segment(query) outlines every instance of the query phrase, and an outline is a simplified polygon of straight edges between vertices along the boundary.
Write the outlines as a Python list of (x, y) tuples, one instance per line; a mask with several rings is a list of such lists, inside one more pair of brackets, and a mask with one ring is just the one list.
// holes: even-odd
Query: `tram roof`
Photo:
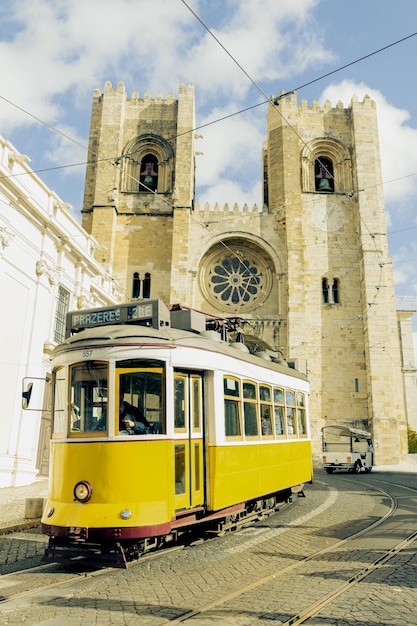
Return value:
[(365, 438), (371, 438), (372, 436), (370, 432), (360, 429), (350, 427), (348, 426), (335, 424), (326, 426), (321, 429), (324, 435), (326, 430), (339, 436), (346, 436), (348, 437), (353, 436)]
[(217, 331), (207, 331), (200, 333), (196, 333), (185, 330), (169, 327), (163, 327), (159, 329), (140, 325), (118, 324), (116, 325), (105, 325), (89, 328), (67, 338), (54, 349), (54, 355), (79, 347), (84, 349), (93, 344), (98, 347), (109, 345), (144, 345), (172, 348), (178, 347), (199, 349), (217, 353), (241, 360), (297, 378), (307, 380), (306, 376), (300, 372), (290, 367), (284, 362), (279, 362), (271, 356), (273, 351), (263, 351), (257, 354), (250, 353), (244, 343), (229, 343), (223, 340)]

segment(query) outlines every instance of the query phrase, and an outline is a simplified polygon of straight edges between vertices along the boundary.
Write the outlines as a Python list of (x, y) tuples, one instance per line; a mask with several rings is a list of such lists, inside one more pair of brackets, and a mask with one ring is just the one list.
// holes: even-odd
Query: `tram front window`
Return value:
[(161, 366), (155, 368), (156, 361), (125, 360), (116, 363), (116, 389), (118, 393), (117, 419), (117, 433), (122, 435), (166, 434), (166, 428), (164, 414), (164, 370)]
[(70, 434), (85, 433), (95, 433), (107, 431), (107, 404), (108, 400), (107, 396), (108, 384), (108, 364), (103, 362), (95, 361), (88, 361), (74, 365), (70, 369)]

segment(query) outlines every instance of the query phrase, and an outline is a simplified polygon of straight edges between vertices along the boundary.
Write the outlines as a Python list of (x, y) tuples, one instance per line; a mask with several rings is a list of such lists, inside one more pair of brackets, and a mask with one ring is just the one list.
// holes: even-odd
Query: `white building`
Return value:
[[(53, 347), (63, 338), (65, 330), (65, 316), (67, 311), (88, 306), (104, 306), (120, 301), (122, 296), (108, 271), (95, 261), (93, 254), (98, 244), (69, 213), (69, 207), (35, 175), (28, 165), (29, 158), (22, 155), (7, 141), (0, 137), (0, 291), (2, 298), (0, 309), (0, 467), (0, 487), (29, 484), (39, 475), (48, 475), (50, 427), (50, 386), (47, 381), (50, 370), (50, 357)], [(25, 377), (39, 377), (39, 386), (34, 387), (29, 411), (22, 409), (22, 387)]]

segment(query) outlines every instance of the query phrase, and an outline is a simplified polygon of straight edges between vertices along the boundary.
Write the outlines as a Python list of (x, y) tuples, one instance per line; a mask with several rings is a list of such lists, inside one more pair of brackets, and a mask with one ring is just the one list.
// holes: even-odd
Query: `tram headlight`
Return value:
[(78, 501), (82, 503), (89, 501), (92, 495), (92, 489), (90, 484), (86, 481), (80, 481), (75, 485), (73, 493), (74, 493), (74, 498)]
[(130, 519), (131, 515), (132, 517), (132, 512), (128, 509), (123, 509), (120, 513), (120, 517), (124, 520)]

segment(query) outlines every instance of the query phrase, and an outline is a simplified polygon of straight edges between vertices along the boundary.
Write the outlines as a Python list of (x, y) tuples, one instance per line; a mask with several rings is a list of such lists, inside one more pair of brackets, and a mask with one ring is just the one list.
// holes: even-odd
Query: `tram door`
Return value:
[(174, 427), (175, 439), (174, 443), (175, 465), (175, 506), (176, 510), (199, 506), (204, 503), (203, 431), (202, 375), (194, 373), (176, 372), (174, 376)]

